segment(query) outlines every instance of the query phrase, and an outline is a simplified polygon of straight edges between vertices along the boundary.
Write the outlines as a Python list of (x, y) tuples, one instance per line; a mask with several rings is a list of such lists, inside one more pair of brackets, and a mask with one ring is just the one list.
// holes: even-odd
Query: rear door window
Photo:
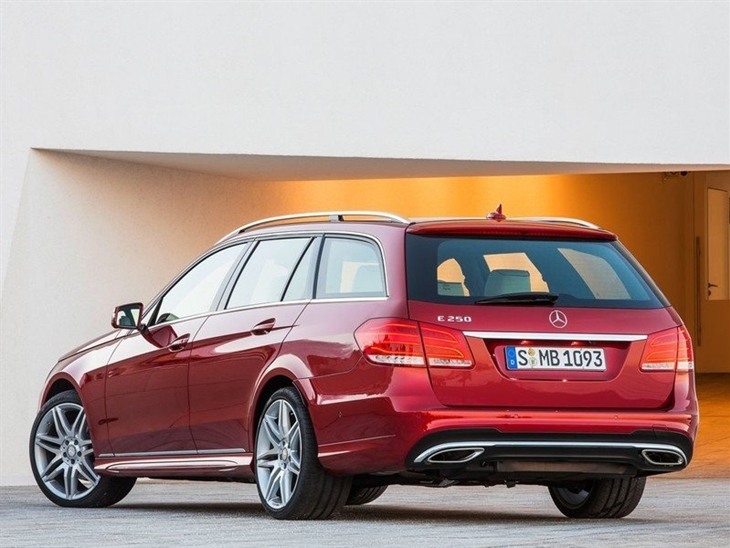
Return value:
[(668, 304), (660, 292), (624, 248), (616, 242), (581, 240), (572, 241), (554, 240), (534, 240), (424, 236), (407, 234), (407, 273), (409, 298), (428, 302), (462, 304), (470, 304), (482, 299), (491, 299), (505, 295), (539, 292), (557, 295), (556, 305), (580, 307), (633, 308), (658, 308)]
[(317, 283), (316, 298), (320, 299), (335, 298), (374, 298), (386, 296), (384, 271), (381, 253), (376, 245), (372, 242), (359, 239), (339, 237), (327, 237), (324, 242), (322, 252)]
[(294, 270), (303, 254), (311, 242), (311, 238), (301, 237), (264, 240), (259, 241), (249, 258), (235, 283), (226, 306), (227, 309), (281, 301), (286, 288)]

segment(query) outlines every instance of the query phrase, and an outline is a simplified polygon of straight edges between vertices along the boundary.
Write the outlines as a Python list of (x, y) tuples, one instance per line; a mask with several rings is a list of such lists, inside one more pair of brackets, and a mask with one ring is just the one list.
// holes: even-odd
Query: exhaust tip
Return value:
[(438, 451), (431, 455), (425, 461), (430, 464), (459, 464), (468, 462), (479, 456), (484, 452), (484, 448), (476, 447), (466, 447), (462, 448), (455, 448)]
[(678, 451), (667, 449), (645, 449), (641, 452), (644, 459), (650, 464), (656, 466), (661, 466), (672, 467), (684, 465), (685, 461), (684, 455)]

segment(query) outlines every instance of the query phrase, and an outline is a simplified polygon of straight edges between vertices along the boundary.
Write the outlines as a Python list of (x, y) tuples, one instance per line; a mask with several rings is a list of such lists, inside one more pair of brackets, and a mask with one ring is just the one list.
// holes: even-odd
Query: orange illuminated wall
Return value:
[(493, 210), (498, 203), (502, 203), (507, 216), (563, 216), (583, 218), (615, 232), (644, 266), (689, 325), (693, 322), (693, 302), (692, 284), (686, 281), (692, 277), (692, 175), (666, 177), (660, 173), (643, 174), (581, 175), (371, 180), (345, 181), (306, 181), (245, 184), (246, 221), (263, 216), (317, 210), (360, 209), (385, 210), (411, 217), (442, 216), (482, 216)]

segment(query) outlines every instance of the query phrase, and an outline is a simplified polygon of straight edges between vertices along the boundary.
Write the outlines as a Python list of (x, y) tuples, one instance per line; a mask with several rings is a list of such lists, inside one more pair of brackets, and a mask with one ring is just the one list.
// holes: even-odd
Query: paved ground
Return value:
[(545, 488), (524, 486), (508, 489), (503, 487), (438, 489), (391, 487), (382, 498), (364, 507), (348, 508), (329, 522), (279, 522), (265, 516), (253, 485), (174, 482), (140, 482), (123, 502), (109, 509), (95, 510), (62, 509), (48, 502), (36, 487), (4, 487), (0, 489), (0, 548), (27, 546), (225, 546), (371, 546), (503, 546), (683, 546), (730, 547), (730, 405), (730, 375), (702, 375), (697, 377), (701, 414), (701, 426), (693, 462), (686, 471), (649, 480), (641, 505), (627, 519), (608, 521), (581, 521), (565, 519), (554, 507)]
[(652, 546), (730, 546), (730, 479), (707, 479), (677, 480), (657, 478), (649, 481), (642, 503), (632, 515), (621, 520), (578, 521), (563, 518), (553, 506), (545, 488), (525, 486), (508, 489), (502, 487), (437, 489), (393, 487), (380, 499), (366, 506), (346, 509), (332, 520), (323, 522), (278, 522), (267, 517), (258, 503), (255, 487), (248, 485), (205, 483), (140, 483), (123, 502), (112, 508), (99, 510), (62, 509), (51, 504), (33, 487), (5, 487), (0, 494), (0, 546), (221, 546), (225, 545), (268, 546), (416, 546), (425, 544), (443, 546)]

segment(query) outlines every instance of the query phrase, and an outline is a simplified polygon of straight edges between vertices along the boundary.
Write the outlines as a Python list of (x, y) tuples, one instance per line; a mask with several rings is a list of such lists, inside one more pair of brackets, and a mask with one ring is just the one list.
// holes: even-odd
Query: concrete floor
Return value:
[(556, 510), (545, 488), (533, 486), (435, 489), (392, 486), (383, 497), (367, 506), (348, 508), (329, 522), (277, 522), (267, 517), (260, 505), (253, 485), (181, 482), (140, 482), (123, 502), (109, 509), (65, 509), (54, 506), (34, 487), (4, 487), (0, 492), (0, 547), (57, 545), (70, 546), (210, 546), (233, 545), (260, 546), (412, 546), (426, 543), (453, 546), (646, 546), (730, 546), (730, 398), (730, 375), (704, 375), (697, 378), (702, 420), (694, 460), (686, 471), (650, 479), (641, 503), (632, 515), (622, 520), (568, 520)]
[(123, 502), (109, 509), (63, 509), (50, 504), (37, 489), (29, 487), (4, 488), (0, 497), (0, 546), (237, 546), (416, 546), (425, 544), (450, 546), (619, 546), (730, 546), (730, 485), (726, 479), (653, 479), (648, 483), (642, 502), (632, 515), (624, 519), (580, 521), (564, 518), (554, 507), (545, 488), (524, 486), (508, 489), (503, 487), (431, 489), (395, 486), (370, 505), (346, 509), (332, 520), (317, 522), (279, 522), (267, 517), (260, 506), (254, 485), (204, 483), (144, 483), (137, 486)]

